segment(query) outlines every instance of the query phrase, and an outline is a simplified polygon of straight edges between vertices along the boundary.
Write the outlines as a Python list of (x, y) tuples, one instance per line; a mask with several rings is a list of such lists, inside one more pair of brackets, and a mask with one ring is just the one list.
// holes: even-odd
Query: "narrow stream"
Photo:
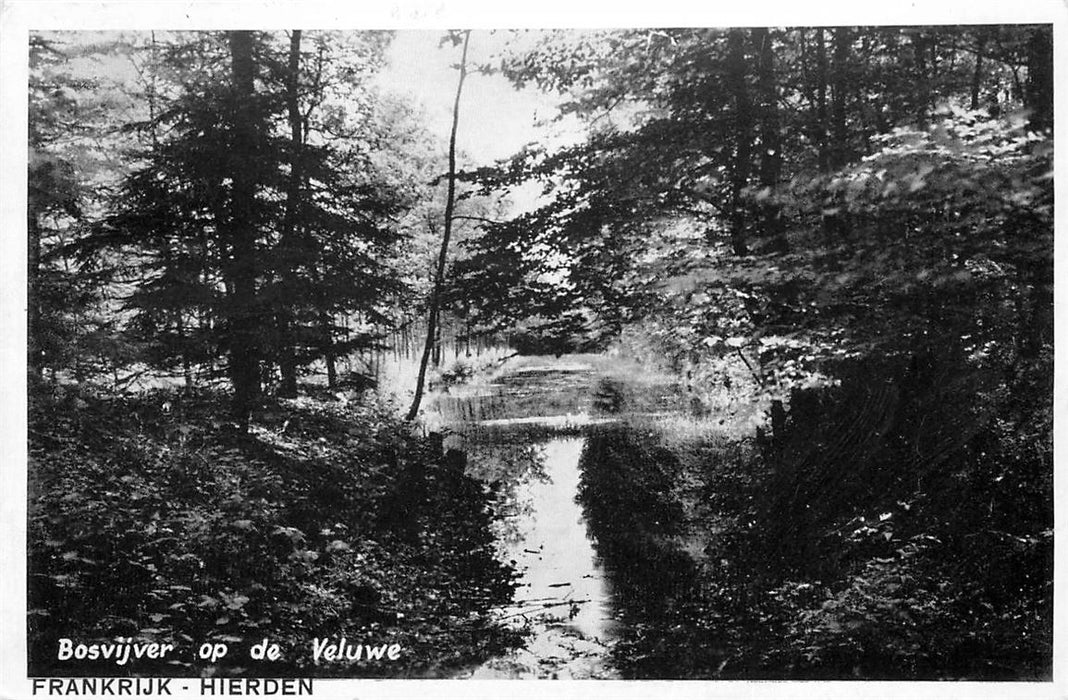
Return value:
[(612, 678), (615, 673), (606, 665), (607, 652), (615, 636), (610, 587), (593, 547), (581, 509), (575, 499), (579, 483), (579, 460), (585, 439), (578, 437), (553, 438), (535, 446), (544, 469), (536, 478), (529, 478), (519, 484), (515, 492), (516, 503), (522, 505), (510, 524), (502, 553), (513, 561), (522, 577), (512, 605), (500, 612), (512, 623), (520, 626), (529, 625), (533, 632), (525, 648), (506, 657), (492, 660), (470, 671), (465, 677), (479, 678)]
[[(520, 579), (511, 605), (498, 610), (499, 618), (527, 634), (525, 647), (460, 673), (460, 678), (621, 678), (621, 672), (613, 665), (613, 650), (629, 632), (622, 622), (621, 593), (613, 587), (631, 579), (606, 571), (595, 539), (578, 498), (584, 478), (583, 452), (595, 435), (620, 421), (619, 401), (605, 376), (595, 369), (596, 360), (576, 356), (541, 360), (516, 367), (489, 382), (442, 392), (436, 403), (440, 421), (467, 454), (469, 473), (494, 488), (499, 497), (497, 538), (501, 560), (513, 562)], [(626, 413), (664, 411), (671, 390), (655, 386), (644, 403), (628, 404)]]

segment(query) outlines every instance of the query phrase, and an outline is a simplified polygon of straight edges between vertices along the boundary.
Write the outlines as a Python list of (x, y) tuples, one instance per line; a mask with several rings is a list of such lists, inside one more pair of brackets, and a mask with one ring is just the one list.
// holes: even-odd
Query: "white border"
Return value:
[[(26, 103), (27, 41), (29, 29), (57, 29), (350, 28), (397, 29), (682, 26), (784, 26), (906, 24), (1055, 23), (1056, 141), (1064, 145), (1068, 92), (1065, 88), (1067, 6), (1055, 0), (945, 0), (936, 3), (881, 0), (859, 3), (752, 0), (715, 5), (712, 1), (663, 0), (636, 2), (558, 0), (517, 4), (459, 0), (352, 2), (263, 2), (203, 0), (197, 2), (0, 0), (0, 257), (0, 363), (3, 392), (0, 408), (0, 597), (0, 700), (31, 698), (25, 662), (26, 415), (25, 411)], [(593, 698), (683, 697), (706, 698), (854, 698), (860, 695), (915, 700), (986, 696), (1041, 700), (1068, 699), (1068, 654), (1063, 633), (1068, 631), (1064, 576), (1066, 480), (1059, 469), (1055, 469), (1056, 542), (1054, 682), (1050, 683), (807, 682), (710, 681), (339, 681), (315, 680), (315, 698), (407, 698), (419, 693), (437, 697), (555, 696)], [(1063, 284), (1054, 289), (1058, 320), (1055, 325), (1055, 467), (1065, 462), (1063, 424), (1068, 407), (1064, 374), (1066, 332), (1060, 317), (1068, 292)], [(1068, 192), (1062, 145), (1056, 152), (1057, 239), (1064, 227), (1063, 209)], [(1064, 244), (1055, 248), (1055, 280), (1065, 271)], [(190, 693), (176, 692), (174, 697), (200, 697), (192, 681)]]

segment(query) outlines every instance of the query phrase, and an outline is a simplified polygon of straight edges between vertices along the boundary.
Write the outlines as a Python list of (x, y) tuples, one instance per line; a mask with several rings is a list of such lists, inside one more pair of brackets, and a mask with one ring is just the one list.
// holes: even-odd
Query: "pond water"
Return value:
[(500, 530), (502, 557), (513, 562), (521, 577), (512, 604), (499, 612), (508, 623), (532, 631), (525, 648), (502, 658), (494, 659), (464, 674), (474, 678), (610, 678), (614, 675), (606, 660), (614, 636), (615, 624), (610, 584), (594, 548), (580, 505), (575, 500), (580, 478), (579, 465), (584, 439), (579, 437), (554, 438), (533, 445), (534, 457), (542, 468), (527, 474), (508, 496), (514, 508)]

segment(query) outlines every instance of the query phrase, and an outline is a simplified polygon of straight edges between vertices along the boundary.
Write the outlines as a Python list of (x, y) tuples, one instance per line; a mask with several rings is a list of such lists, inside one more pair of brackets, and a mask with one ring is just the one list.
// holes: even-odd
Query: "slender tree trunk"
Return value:
[(42, 370), (41, 348), (39, 335), (41, 322), (40, 285), (41, 233), (39, 220), (31, 193), (27, 211), (28, 254), (27, 281), (27, 360), (28, 370), (40, 377)]
[(833, 79), (832, 92), (832, 135), (835, 146), (831, 149), (832, 157), (830, 165), (832, 170), (836, 170), (849, 162), (851, 155), (849, 145), (846, 114), (846, 96), (848, 91), (849, 77), (848, 63), (849, 51), (852, 41), (850, 29), (846, 27), (837, 27), (834, 32)]
[(438, 311), (438, 322), (436, 325), (434, 342), (431, 361), (434, 367), (438, 367), (442, 364), (443, 331), (444, 325), (441, 316), (440, 308)]
[(818, 168), (821, 173), (828, 173), (832, 167), (827, 135), (827, 83), (828, 65), (824, 29), (819, 27), (816, 31), (816, 54), (817, 58), (816, 77), (816, 113), (815, 140), (817, 147)]
[(734, 133), (736, 144), (731, 168), (730, 211), (729, 223), (732, 250), (737, 255), (747, 255), (746, 230), (747, 219), (743, 193), (748, 184), (752, 155), (753, 123), (752, 105), (747, 84), (747, 73), (744, 29), (731, 29), (728, 35), (727, 46), (726, 84), (734, 102)]
[[(287, 111), (290, 130), (289, 175), (287, 184), (285, 212), (282, 226), (280, 260), (281, 281), (284, 289), (294, 289), (294, 263), (293, 256), (297, 247), (295, 238), (301, 200), (303, 140), (303, 123), (299, 105), (299, 82), (301, 30), (293, 30), (291, 35), (285, 86)], [(297, 370), (293, 306), (298, 300), (292, 300), (288, 303), (284, 300), (277, 316), (279, 340), (279, 362), (281, 374), (279, 396), (291, 398), (297, 396)], [(289, 299), (289, 293), (283, 295), (284, 299)]]
[(912, 42), (914, 58), (914, 78), (916, 82), (916, 106), (915, 104), (917, 122), (920, 129), (926, 128), (928, 121), (928, 112), (931, 99), (930, 91), (930, 75), (928, 63), (928, 56), (931, 39), (921, 33), (912, 35)]
[[(151, 56), (148, 83), (146, 93), (149, 112), (150, 137), (153, 150), (158, 149), (159, 145), (159, 139), (157, 119), (158, 110), (157, 103), (158, 90), (157, 89), (156, 74), (158, 63), (158, 52), (156, 36), (154, 31), (150, 33), (151, 49)], [(194, 380), (190, 350), (182, 308), (180, 304), (175, 304), (172, 309), (176, 334), (181, 358), (184, 386), (188, 390), (194, 386)], [(168, 247), (163, 248), (163, 260), (165, 267), (171, 268), (170, 251)], [(179, 284), (185, 282), (180, 279)]]
[(337, 384), (337, 376), (336, 363), (337, 357), (334, 344), (332, 322), (330, 316), (325, 311), (321, 311), (319, 315), (320, 328), (323, 335), (323, 349), (324, 357), (327, 373), (327, 383), (329, 389), (334, 389)]
[(248, 31), (231, 31), (229, 35), (235, 103), (234, 112), (234, 153), (229, 155), (233, 162), (231, 203), (228, 230), (232, 258), (228, 264), (232, 298), (227, 310), (229, 371), (234, 391), (234, 412), (240, 429), (244, 432), (248, 429), (252, 411), (260, 393), (260, 349), (256, 303), (256, 235), (253, 227), (256, 165), (247, 159), (256, 150), (255, 115), (253, 108), (255, 71), (252, 34)]
[[(1054, 79), (1052, 26), (1047, 25), (1033, 28), (1028, 45), (1026, 89), (1026, 106), (1030, 111), (1029, 128), (1036, 132), (1046, 132), (1054, 127)], [(1029, 322), (1025, 324), (1024, 342), (1021, 347), (1024, 358), (1038, 357), (1045, 343), (1053, 344), (1052, 329), (1055, 323), (1052, 291), (1055, 283), (1053, 266), (1037, 264), (1034, 260), (1021, 266), (1022, 275), (1027, 281), (1029, 312), (1026, 317)]]
[(464, 32), (462, 55), (459, 67), (459, 75), (453, 108), (448, 157), (447, 194), (444, 217), (444, 227), (441, 245), (438, 257), (435, 277), (429, 304), (427, 336), (419, 367), (414, 398), (406, 417), (408, 421), (414, 420), (419, 411), (425, 382), (427, 368), (435, 343), (441, 291), (443, 286), (449, 243), (452, 227), (456, 185), (456, 139), (459, 117), (459, 109), (463, 86), (467, 71), (466, 63), (470, 34), (470, 29)]
[[(846, 165), (851, 157), (847, 119), (846, 98), (850, 81), (849, 58), (852, 36), (850, 29), (846, 27), (835, 27), (833, 37), (833, 50), (830, 86), (831, 93), (830, 116), (830, 139), (832, 143), (825, 146), (827, 172), (838, 170)], [(821, 221), (823, 231), (829, 240), (844, 240), (847, 227), (845, 217), (840, 204), (831, 207), (832, 212), (823, 215)], [(826, 69), (826, 51), (821, 50), (821, 55)], [(825, 79), (822, 84), (828, 85)]]
[(971, 110), (978, 110), (980, 105), (980, 91), (982, 82), (983, 70), (983, 60), (985, 48), (990, 33), (986, 27), (980, 27), (978, 31), (975, 55), (975, 63), (970, 86), (971, 99), (970, 106)]
[[(770, 195), (779, 184), (782, 167), (782, 152), (778, 98), (774, 69), (774, 56), (771, 35), (767, 28), (757, 28), (753, 30), (752, 38), (759, 57), (757, 83), (760, 98), (761, 126), (760, 136), (761, 144), (760, 181), (762, 187)], [(771, 202), (769, 196), (760, 203), (760, 214), (765, 235), (771, 236), (773, 249), (778, 252), (787, 252), (788, 246), (779, 207)]]
[(1028, 60), (1025, 99), (1025, 103), (1031, 114), (1029, 122), (1030, 129), (1037, 132), (1042, 132), (1053, 127), (1053, 51), (1052, 28), (1048, 26), (1041, 26), (1033, 29), (1028, 45)]
[(181, 346), (182, 364), (184, 385), (187, 390), (191, 389), (195, 385), (191, 362), (184, 320), (181, 309), (176, 310), (176, 330)]

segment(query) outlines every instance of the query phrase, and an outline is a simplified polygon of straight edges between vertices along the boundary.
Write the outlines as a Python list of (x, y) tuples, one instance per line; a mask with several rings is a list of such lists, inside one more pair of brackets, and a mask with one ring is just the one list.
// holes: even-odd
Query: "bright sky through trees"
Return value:
[[(576, 121), (571, 119), (550, 123), (555, 115), (556, 98), (531, 88), (518, 91), (500, 74), (471, 73), (463, 100), (463, 112), (457, 138), (459, 150), (474, 164), (483, 165), (511, 155), (525, 144), (534, 141), (556, 145), (577, 142), (579, 134)], [(443, 32), (430, 30), (398, 31), (389, 52), (390, 66), (379, 76), (382, 84), (425, 107), (425, 126), (445, 144), (447, 140), (455, 79), (454, 64), (458, 58), (458, 50), (450, 46), (439, 46)], [(530, 43), (536, 34), (532, 31), (517, 32), (498, 30), (472, 32), (470, 51), (472, 67), (495, 62), (495, 57), (507, 46)]]

